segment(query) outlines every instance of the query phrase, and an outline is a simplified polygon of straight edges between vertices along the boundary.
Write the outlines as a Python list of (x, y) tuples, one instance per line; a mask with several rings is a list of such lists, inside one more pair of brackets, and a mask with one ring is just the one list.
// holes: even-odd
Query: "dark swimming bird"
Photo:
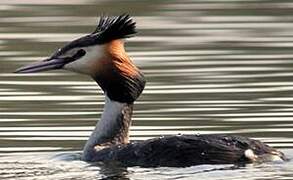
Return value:
[(105, 96), (105, 104), (102, 116), (84, 147), (82, 157), (83, 160), (93, 162), (97, 161), (108, 162), (116, 161), (126, 166), (140, 166), (149, 167), (164, 166), (183, 167), (202, 164), (232, 164), (271, 161), (277, 160), (282, 161), (287, 159), (283, 153), (259, 141), (239, 136), (217, 135), (179, 135), (156, 138), (138, 142), (129, 143), (129, 126), (130, 128), (134, 101), (139, 97), (143, 90), (145, 85), (145, 79), (143, 74), (134, 64), (125, 51), (123, 39), (134, 36), (136, 32), (135, 22), (128, 14), (115, 17), (101, 17), (99, 22), (95, 31), (78, 39), (74, 40), (58, 50), (50, 57), (40, 62), (20, 68), (15, 72), (20, 73), (30, 73), (56, 69), (64, 69), (88, 75), (92, 77), (99, 85), (103, 89)]

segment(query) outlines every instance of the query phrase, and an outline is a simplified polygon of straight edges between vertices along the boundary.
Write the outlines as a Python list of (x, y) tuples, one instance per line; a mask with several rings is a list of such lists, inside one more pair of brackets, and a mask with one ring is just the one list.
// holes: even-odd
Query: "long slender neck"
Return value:
[(94, 155), (95, 151), (99, 150), (99, 149), (113, 145), (120, 144), (125, 144), (129, 142), (129, 128), (131, 124), (131, 120), (133, 108), (133, 104), (117, 102), (112, 100), (106, 96), (104, 110), (100, 121), (97, 123), (95, 128), (85, 145), (83, 151), (83, 159), (90, 161)]
[(92, 78), (96, 81), (106, 94), (106, 98), (104, 110), (101, 119), (97, 124), (94, 130), (86, 144), (83, 151), (83, 159), (88, 161), (92, 160), (97, 150), (113, 145), (120, 144), (124, 144), (129, 142), (129, 128), (131, 124), (131, 119), (133, 108), (133, 103), (143, 91), (145, 84), (144, 76), (129, 58), (124, 49), (124, 43), (120, 40), (114, 40), (104, 45), (105, 55), (97, 61), (97, 64), (93, 66), (95, 70), (93, 74), (91, 74)]

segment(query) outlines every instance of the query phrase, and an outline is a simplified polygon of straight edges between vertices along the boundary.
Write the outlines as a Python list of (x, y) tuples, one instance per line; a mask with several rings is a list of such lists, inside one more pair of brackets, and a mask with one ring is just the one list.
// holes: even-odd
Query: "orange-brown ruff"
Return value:
[(286, 160), (285, 154), (259, 141), (240, 136), (228, 135), (188, 135), (168, 136), (161, 138), (155, 138), (143, 141), (129, 143), (129, 130), (133, 109), (133, 105), (144, 89), (145, 83), (145, 79), (142, 73), (132, 62), (125, 51), (123, 39), (133, 36), (136, 32), (134, 20), (128, 15), (123, 15), (114, 17), (101, 17), (96, 29), (93, 33), (84, 36), (69, 43), (60, 49), (47, 59), (38, 63), (17, 69), (18, 73), (29, 73), (61, 68), (91, 76), (100, 86), (103, 90), (105, 95), (105, 106), (101, 117), (85, 145), (83, 150), (82, 159), (86, 161), (94, 162), (98, 161), (103, 162), (115, 161), (120, 163), (124, 166), (142, 166), (147, 167), (166, 166), (183, 167), (204, 164), (238, 164), (269, 161), (281, 161)]
[(111, 99), (116, 101), (123, 102), (131, 103), (135, 101), (139, 96), (143, 90), (145, 83), (144, 77), (142, 73), (133, 63), (129, 57), (126, 53), (124, 47), (124, 42), (119, 39), (117, 40), (113, 40), (105, 44), (103, 49), (104, 51), (104, 57), (100, 58), (94, 66), (96, 72), (92, 76), (109, 97)]
[(97, 63), (94, 67), (95, 69), (96, 67), (95, 72), (99, 74), (104, 74), (108, 76), (111, 80), (111, 75), (114, 72), (120, 73), (124, 76), (132, 77), (132, 78), (138, 75), (139, 71), (139, 70), (133, 63), (128, 55), (126, 54), (124, 46), (124, 41), (119, 39), (120, 40), (113, 40), (110, 42), (104, 45), (105, 55), (105, 57), (104, 57), (98, 61), (96, 61)]

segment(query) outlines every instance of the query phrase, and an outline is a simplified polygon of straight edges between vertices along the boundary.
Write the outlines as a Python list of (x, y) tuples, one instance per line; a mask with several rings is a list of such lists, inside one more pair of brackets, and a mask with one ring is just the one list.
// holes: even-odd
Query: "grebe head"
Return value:
[(72, 41), (59, 49), (48, 58), (42, 61), (26, 66), (20, 68), (16, 70), (16, 73), (29, 73), (38, 72), (56, 69), (64, 69), (91, 76), (101, 87), (109, 98), (116, 101), (130, 103), (136, 100), (143, 90), (145, 84), (145, 80), (143, 75), (133, 63), (125, 51), (123, 39), (134, 36), (136, 32), (134, 20), (128, 15), (120, 15), (122, 16), (110, 17), (101, 17), (97, 27), (94, 32)]

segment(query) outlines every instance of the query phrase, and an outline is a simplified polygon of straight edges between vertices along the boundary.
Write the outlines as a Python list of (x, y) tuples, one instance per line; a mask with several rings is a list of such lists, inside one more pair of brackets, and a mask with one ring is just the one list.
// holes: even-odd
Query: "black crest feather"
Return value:
[(136, 32), (136, 22), (127, 14), (123, 14), (123, 15), (111, 17), (107, 16), (103, 16), (101, 17), (97, 27), (93, 33), (92, 34), (92, 35), (96, 35), (98, 39), (100, 44), (108, 42), (112, 40), (126, 38), (134, 36)]
[(61, 48), (52, 55), (52, 58), (57, 57), (63, 54), (67, 51), (77, 47), (85, 47), (94, 45), (99, 44), (103, 44), (111, 41), (112, 40), (126, 38), (134, 36), (136, 33), (136, 22), (127, 14), (122, 14), (124, 15), (110, 17), (108, 16), (102, 16), (95, 31), (90, 34), (77, 39), (67, 44), (63, 47)]

